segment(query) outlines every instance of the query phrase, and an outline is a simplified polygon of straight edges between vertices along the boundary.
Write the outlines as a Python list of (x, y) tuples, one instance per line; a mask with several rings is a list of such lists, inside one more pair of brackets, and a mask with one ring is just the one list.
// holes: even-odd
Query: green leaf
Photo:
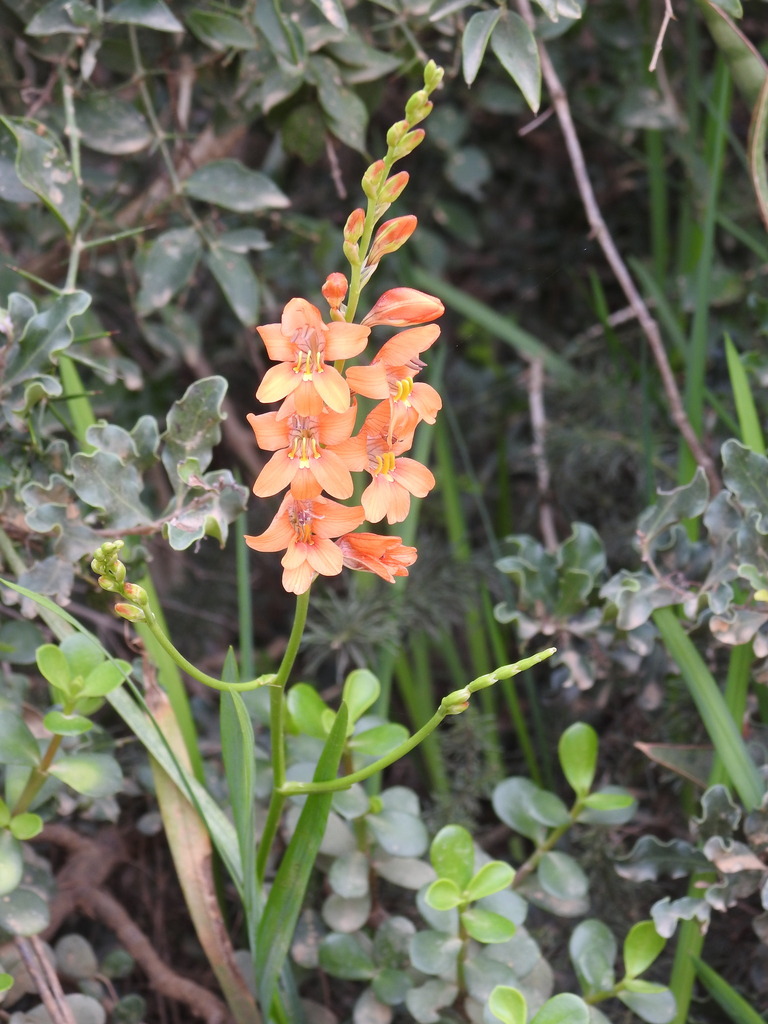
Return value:
[(188, 284), (194, 272), (201, 253), (201, 241), (195, 228), (179, 228), (163, 232), (150, 245), (145, 255), (140, 274), (140, 286), (136, 304), (139, 316), (145, 316), (167, 305), (175, 294)]
[(473, 907), (461, 913), (461, 922), (468, 935), (477, 941), (485, 944), (505, 942), (512, 938), (516, 930), (515, 924), (500, 914), (477, 907)]
[(448, 879), (454, 882), (459, 891), (463, 891), (473, 877), (475, 855), (472, 837), (468, 830), (458, 825), (446, 825), (438, 832), (432, 841), (430, 848), (430, 860), (439, 878)]
[(31, 119), (0, 117), (0, 124), (14, 137), (16, 144), (15, 170), (20, 183), (38, 196), (69, 232), (73, 232), (79, 220), (81, 207), (81, 191), (73, 169), (57, 137), (43, 123)]
[(185, 17), (187, 26), (199, 40), (220, 53), (226, 49), (245, 50), (256, 48), (256, 37), (250, 24), (244, 19), (222, 11), (205, 11), (195, 7)]
[(729, 376), (737, 411), (741, 433), (741, 440), (748, 447), (759, 454), (765, 455), (766, 451), (764, 438), (754, 398), (747, 374), (738, 352), (729, 335), (725, 335), (725, 346)]
[[(616, 811), (623, 811), (635, 807), (636, 802), (631, 793), (622, 790), (618, 787), (593, 792), (584, 798), (584, 806), (592, 811), (609, 813)], [(585, 819), (593, 823), (600, 823), (595, 814)], [(577, 820), (582, 820), (581, 814)]]
[(0, 713), (0, 764), (16, 764), (28, 767), (35, 767), (39, 764), (41, 757), (37, 741), (20, 715), (13, 711), (3, 709)]
[(491, 38), (491, 47), (499, 61), (518, 86), (533, 113), (537, 113), (540, 105), (541, 87), (541, 67), (537, 43), (531, 30), (524, 20), (513, 11), (505, 10), (493, 31)]
[(597, 763), (598, 745), (598, 737), (594, 729), (586, 723), (577, 722), (568, 727), (561, 736), (558, 745), (558, 756), (564, 774), (569, 784), (579, 797), (587, 794), (593, 782)]
[(655, 504), (641, 514), (638, 521), (638, 533), (643, 546), (650, 546), (654, 539), (675, 523), (696, 518), (706, 509), (709, 499), (709, 486), (704, 470), (698, 468), (691, 481), (687, 484), (666, 492), (659, 490)]
[(348, 980), (369, 980), (376, 974), (376, 966), (365, 946), (365, 937), (359, 933), (347, 934), (333, 933), (324, 937), (319, 947), (319, 966), (333, 977)]
[(184, 28), (163, 0), (120, 0), (105, 16), (105, 20), (113, 23), (130, 24), (165, 32), (183, 32)]
[(114, 155), (126, 155), (136, 153), (148, 147), (154, 139), (152, 130), (144, 115), (131, 104), (109, 92), (93, 92), (85, 95), (76, 105), (76, 118), (83, 144), (94, 151)]
[(429, 887), (424, 896), (426, 902), (436, 910), (449, 910), (459, 906), (463, 902), (462, 893), (454, 881), (448, 878), (438, 878)]
[(617, 953), (617, 942), (609, 927), (597, 919), (588, 919), (580, 923), (574, 930), (569, 941), (569, 956), (583, 989), (588, 993), (608, 990), (612, 988), (615, 982), (614, 965)]
[(29, 936), (37, 934), (45, 929), (51, 921), (47, 902), (35, 891), (24, 886), (20, 886), (0, 900), (0, 929), (14, 936)]
[(451, 1006), (457, 997), (458, 989), (455, 984), (443, 980), (431, 979), (422, 985), (412, 988), (407, 992), (405, 1002), (408, 1012), (419, 1022), (434, 1022), (445, 1019), (440, 1016), (439, 1011), (443, 1008)]
[(666, 940), (658, 934), (652, 921), (646, 920), (637, 923), (632, 927), (625, 940), (623, 948), (623, 956), (626, 975), (630, 978), (635, 978), (647, 970), (660, 954), (666, 944)]
[(712, 997), (726, 1013), (733, 1024), (764, 1024), (764, 1017), (760, 1014), (710, 966), (700, 959), (691, 954), (691, 958), (694, 964), (698, 977)]
[(309, 60), (308, 77), (317, 87), (318, 99), (330, 131), (342, 142), (361, 153), (365, 152), (365, 139), (368, 122), (368, 112), (362, 100), (352, 91), (344, 85), (339, 68), (333, 61), (325, 57), (314, 56)]
[[(332, 799), (332, 793), (309, 794), (306, 800), (293, 835), (278, 869), (259, 924), (256, 947), (259, 952), (257, 965), (258, 989), (262, 1005), (270, 1005), (277, 980), (285, 962), (320, 844), (325, 830)], [(343, 751), (346, 736), (348, 716), (346, 705), (342, 702), (315, 771), (314, 781), (325, 781), (335, 778)]]
[(224, 232), (216, 238), (217, 245), (231, 252), (244, 253), (251, 251), (259, 251), (269, 249), (270, 243), (262, 230), (254, 228), (241, 228)]
[(197, 471), (197, 462), (193, 457), (178, 466), (177, 473), (178, 481), (190, 489), (184, 496), (184, 505), (166, 522), (165, 531), (170, 546), (176, 550), (184, 550), (204, 536), (215, 537), (221, 548), (225, 546), (228, 534), (228, 527), (244, 511), (247, 500), (247, 489), (236, 482), (230, 470), (216, 470), (200, 475)]
[(43, 638), (40, 628), (33, 623), (23, 619), (6, 621), (0, 628), (0, 649), (3, 659), (15, 665), (35, 663), (37, 648), (43, 643)]
[(385, 809), (381, 814), (369, 814), (367, 819), (368, 825), (376, 840), (387, 853), (394, 856), (419, 856), (424, 853), (428, 845), (428, 836), (425, 824), (420, 817), (406, 812), (389, 809)]
[(0, 971), (0, 994), (10, 990), (14, 983), (14, 980), (12, 976), (4, 972)]
[(217, 247), (210, 250), (205, 257), (206, 264), (222, 290), (227, 301), (232, 310), (244, 326), (251, 327), (258, 322), (260, 311), (260, 286), (247, 257), (239, 254)]
[(44, 644), (37, 650), (36, 661), (38, 669), (45, 679), (55, 688), (69, 694), (73, 674), (69, 663), (63, 651), (57, 646), (53, 644)]
[(9, 825), (9, 829), (12, 835), (18, 840), (23, 841), (33, 838), (39, 834), (43, 828), (43, 819), (38, 815), (33, 813), (25, 812), (14, 816), (11, 820)]
[(104, 662), (93, 669), (87, 676), (80, 691), (80, 697), (103, 697), (121, 685), (130, 674), (131, 668), (129, 663), (119, 658), (108, 662)]
[(177, 478), (180, 465), (189, 460), (196, 459), (198, 472), (204, 471), (211, 461), (213, 447), (219, 443), (221, 436), (220, 425), (224, 417), (221, 406), (227, 390), (227, 382), (223, 377), (213, 376), (197, 380), (190, 385), (183, 396), (174, 405), (168, 414), (166, 430), (163, 435), (164, 447), (162, 461), (172, 481)]
[(328, 883), (335, 894), (347, 900), (353, 900), (368, 896), (370, 889), (370, 867), (367, 857), (360, 850), (355, 850), (350, 853), (337, 858), (333, 863), (328, 873)]
[[(22, 847), (18, 840), (8, 830), (1, 830), (0, 835), (0, 897), (4, 897), (15, 890), (18, 886), (23, 876), (23, 864)], [(4, 901), (0, 898), (0, 907)]]
[(379, 696), (381, 688), (378, 678), (368, 669), (356, 669), (347, 675), (342, 692), (342, 699), (348, 704), (350, 726), (357, 722), (360, 717), (375, 703)]
[(53, 0), (41, 8), (28, 23), (24, 30), (25, 34), (35, 37), (59, 34), (79, 34), (97, 28), (99, 24), (98, 15), (91, 5), (80, 0)]
[(576, 860), (564, 853), (557, 851), (549, 851), (541, 858), (538, 869), (538, 875), (539, 881), (544, 891), (558, 899), (567, 900), (578, 900), (586, 896), (589, 888), (588, 879)]
[(500, 9), (486, 11), (480, 11), (473, 14), (467, 23), (462, 36), (462, 68), (465, 81), (469, 86), (474, 82), (481, 65), (491, 33), (495, 27), (501, 15)]
[(409, 952), (411, 964), (416, 970), (425, 974), (450, 975), (455, 970), (457, 957), (462, 947), (462, 940), (457, 936), (451, 935), (445, 932), (429, 929), (416, 932), (410, 941)]
[(144, 483), (142, 476), (134, 465), (126, 464), (118, 457), (110, 453), (97, 450), (88, 454), (79, 451), (73, 458), (71, 464), (73, 489), (81, 499), (93, 508), (99, 510), (113, 529), (128, 529), (145, 526), (152, 522), (151, 514), (141, 500)]
[(505, 1024), (526, 1024), (527, 1018), (527, 1005), (523, 994), (518, 990), (509, 986), (497, 985), (491, 992), (488, 1002), (488, 1007), (492, 1014)]
[(388, 722), (362, 731), (354, 734), (349, 738), (347, 746), (349, 750), (366, 757), (378, 758), (384, 756), (396, 747), (407, 740), (409, 736), (408, 730), (400, 724)]
[(496, 893), (508, 887), (514, 879), (515, 872), (509, 864), (499, 860), (494, 860), (482, 866), (471, 880), (465, 891), (466, 899), (473, 901), (478, 900)]
[(326, 727), (327, 714), (330, 710), (314, 687), (305, 683), (299, 683), (294, 685), (287, 691), (286, 700), (292, 726), (298, 734), (325, 740), (330, 729)]
[(291, 202), (272, 180), (263, 173), (246, 168), (242, 162), (231, 159), (210, 162), (194, 172), (184, 183), (184, 190), (188, 196), (241, 213), (251, 213), (265, 210), (287, 208)]
[(743, 9), (740, 0), (710, 0), (711, 3), (722, 10), (732, 18), (739, 19), (743, 18)]
[(643, 993), (623, 991), (618, 994), (618, 998), (635, 1014), (649, 1024), (668, 1024), (675, 1019), (677, 1011), (676, 1001), (672, 993), (668, 988), (660, 992), (650, 993)]
[(590, 1018), (589, 1009), (582, 999), (575, 995), (566, 993), (558, 995), (548, 1000), (533, 1018), (530, 1024), (589, 1024)]
[(51, 734), (66, 736), (83, 734), (93, 728), (93, 722), (84, 716), (76, 714), (65, 714), (57, 710), (51, 710), (43, 717), (43, 725)]
[(327, 21), (341, 32), (346, 33), (350, 30), (343, 4), (338, 0), (312, 0), (312, 2), (323, 15)]
[[(105, 661), (105, 651), (94, 637), (80, 633), (75, 633), (62, 640), (59, 646), (66, 659), (69, 666), (71, 676), (87, 676)], [(127, 662), (119, 661), (120, 666), (126, 666)]]
[(492, 796), (493, 808), (500, 820), (514, 830), (537, 843), (543, 841), (546, 835), (546, 828), (538, 819), (533, 817), (530, 811), (531, 796), (536, 792), (540, 792), (534, 783), (524, 777), (515, 777), (504, 780), (495, 787)]
[(763, 534), (768, 534), (768, 457), (751, 450), (734, 439), (729, 439), (722, 447), (723, 471), (723, 481), (746, 510), (754, 512), (758, 531)]
[(117, 762), (111, 755), (91, 753), (69, 754), (49, 767), (49, 774), (57, 778), (77, 792), (92, 798), (99, 798), (113, 795), (121, 789), (123, 780), (122, 773)]

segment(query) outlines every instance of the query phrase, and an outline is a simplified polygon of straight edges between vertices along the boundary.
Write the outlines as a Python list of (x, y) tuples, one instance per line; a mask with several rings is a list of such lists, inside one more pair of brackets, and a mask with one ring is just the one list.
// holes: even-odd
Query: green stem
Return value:
[(577, 799), (569, 812), (569, 821), (553, 829), (544, 842), (538, 846), (525, 863), (517, 870), (512, 884), (512, 888), (518, 888), (526, 878), (535, 871), (544, 855), (553, 849), (562, 836), (572, 827), (584, 807), (583, 800)]
[(48, 778), (48, 771), (62, 742), (62, 735), (53, 735), (50, 740), (47, 748), (39, 765), (33, 767), (22, 791), (12, 812), (13, 816), (26, 812), (37, 794)]

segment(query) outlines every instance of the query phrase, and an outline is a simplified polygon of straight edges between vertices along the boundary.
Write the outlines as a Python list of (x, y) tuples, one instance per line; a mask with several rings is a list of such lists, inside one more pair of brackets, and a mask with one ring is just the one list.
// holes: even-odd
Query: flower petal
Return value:
[(421, 498), (425, 497), (435, 485), (435, 478), (429, 469), (414, 459), (403, 457), (396, 460), (394, 475), (396, 482), (409, 491), (415, 496)]
[(435, 323), (400, 332), (383, 345), (372, 361), (373, 365), (381, 363), (393, 367), (404, 365), (427, 349), (436, 341), (440, 334), (440, 329)]
[(278, 493), (291, 483), (299, 467), (297, 461), (288, 457), (287, 449), (281, 449), (272, 456), (259, 474), (253, 486), (253, 493), (259, 497), (267, 497)]
[[(342, 412), (349, 408), (351, 399), (349, 387), (344, 379), (334, 367), (326, 365), (323, 371), (313, 373), (312, 380), (317, 392), (328, 407), (333, 411)], [(297, 411), (304, 415), (301, 411), (297, 399)]]
[(295, 357), (295, 347), (289, 338), (282, 333), (281, 324), (268, 324), (256, 328), (264, 343), (270, 358), (275, 361), (293, 361)]
[(301, 375), (294, 372), (292, 365), (286, 362), (281, 362), (267, 370), (256, 393), (256, 398), (263, 403), (278, 401), (295, 391), (302, 382)]
[(332, 361), (351, 358), (359, 354), (366, 348), (371, 328), (362, 325), (340, 321), (334, 321), (327, 326), (327, 334), (324, 357), (326, 361)]
[(261, 449), (269, 451), (276, 451), (290, 444), (289, 425), (284, 421), (278, 420), (275, 411), (257, 415), (250, 413), (246, 417), (254, 432), (257, 443)]
[(383, 364), (373, 365), (367, 366), (354, 366), (347, 369), (345, 374), (348, 385), (353, 392), (370, 398), (385, 399), (389, 397), (390, 392), (386, 369)]

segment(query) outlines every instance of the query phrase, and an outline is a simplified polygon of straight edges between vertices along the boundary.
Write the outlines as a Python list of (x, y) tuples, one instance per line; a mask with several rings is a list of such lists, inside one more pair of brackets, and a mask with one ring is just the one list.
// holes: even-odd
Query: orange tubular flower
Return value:
[[(252, 489), (258, 497), (266, 497), (277, 493), (290, 484), (292, 493), (299, 499), (311, 498), (320, 487), (334, 497), (342, 499), (350, 497), (353, 492), (353, 484), (349, 469), (363, 469), (366, 463), (364, 438), (350, 438), (355, 423), (356, 405), (341, 413), (336, 413), (326, 410), (318, 416), (301, 416), (294, 411), (285, 417), (275, 412), (259, 415), (249, 414), (247, 418), (253, 429), (257, 442), (262, 449), (275, 452), (258, 477)], [(334, 446), (347, 441), (343, 457), (334, 450)]]
[(443, 303), (436, 297), (412, 288), (400, 287), (384, 292), (369, 313), (362, 319), (362, 325), (373, 326), (379, 325), (400, 326), (408, 326), (428, 322), (436, 319), (444, 313)]
[(292, 394), (296, 411), (300, 416), (319, 416), (324, 403), (335, 412), (344, 412), (351, 405), (349, 388), (340, 373), (328, 363), (358, 355), (366, 346), (369, 333), (369, 327), (341, 321), (324, 324), (319, 310), (303, 298), (293, 298), (284, 308), (281, 323), (262, 326), (257, 329), (266, 346), (269, 357), (279, 363), (267, 371), (255, 396), (263, 403), (278, 401)]
[(369, 266), (377, 265), (383, 256), (400, 248), (410, 237), (417, 226), (417, 218), (412, 215), (401, 216), (383, 223), (377, 231), (365, 263)]
[(368, 456), (368, 471), (373, 479), (362, 495), (361, 500), (367, 520), (372, 523), (379, 522), (385, 515), (389, 524), (401, 522), (408, 516), (411, 495), (424, 498), (435, 485), (434, 476), (425, 466), (413, 459), (400, 457), (401, 453), (408, 450), (413, 442), (413, 433), (419, 419), (415, 409), (403, 409), (401, 413), (389, 402), (382, 402), (367, 418), (361, 431), (366, 440)]
[(396, 576), (408, 576), (408, 568), (417, 558), (417, 548), (403, 545), (401, 538), (368, 533), (351, 533), (340, 538), (336, 543), (342, 553), (344, 566), (351, 569), (371, 572), (390, 582), (394, 582)]
[(441, 333), (437, 325), (427, 325), (402, 332), (386, 342), (368, 366), (350, 367), (346, 373), (346, 379), (352, 391), (370, 398), (383, 399), (388, 397), (404, 406), (416, 409), (421, 420), (433, 424), (442, 405), (441, 397), (431, 385), (420, 382), (414, 384), (413, 377), (426, 365), (419, 357), (420, 353), (430, 347)]
[(365, 516), (361, 506), (349, 507), (319, 496), (319, 486), (312, 498), (299, 499), (290, 492), (285, 495), (277, 514), (265, 532), (256, 536), (245, 536), (245, 542), (254, 550), (267, 552), (287, 549), (281, 561), (284, 569), (282, 582), (285, 590), (298, 595), (304, 593), (309, 587), (316, 573), (329, 576), (339, 575), (343, 567), (343, 554), (332, 539), (354, 530), (363, 522)]

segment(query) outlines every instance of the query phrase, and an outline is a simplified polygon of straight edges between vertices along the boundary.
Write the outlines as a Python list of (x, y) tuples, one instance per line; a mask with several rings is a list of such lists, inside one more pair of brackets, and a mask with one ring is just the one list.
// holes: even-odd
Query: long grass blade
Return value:
[(765, 441), (755, 403), (747, 375), (738, 353), (730, 337), (725, 335), (725, 346), (729, 375), (739, 422), (741, 439), (743, 443), (759, 454), (766, 455)]
[(733, 1024), (764, 1024), (765, 1018), (760, 1014), (712, 968), (697, 957), (692, 957), (697, 975), (712, 997), (726, 1013)]

